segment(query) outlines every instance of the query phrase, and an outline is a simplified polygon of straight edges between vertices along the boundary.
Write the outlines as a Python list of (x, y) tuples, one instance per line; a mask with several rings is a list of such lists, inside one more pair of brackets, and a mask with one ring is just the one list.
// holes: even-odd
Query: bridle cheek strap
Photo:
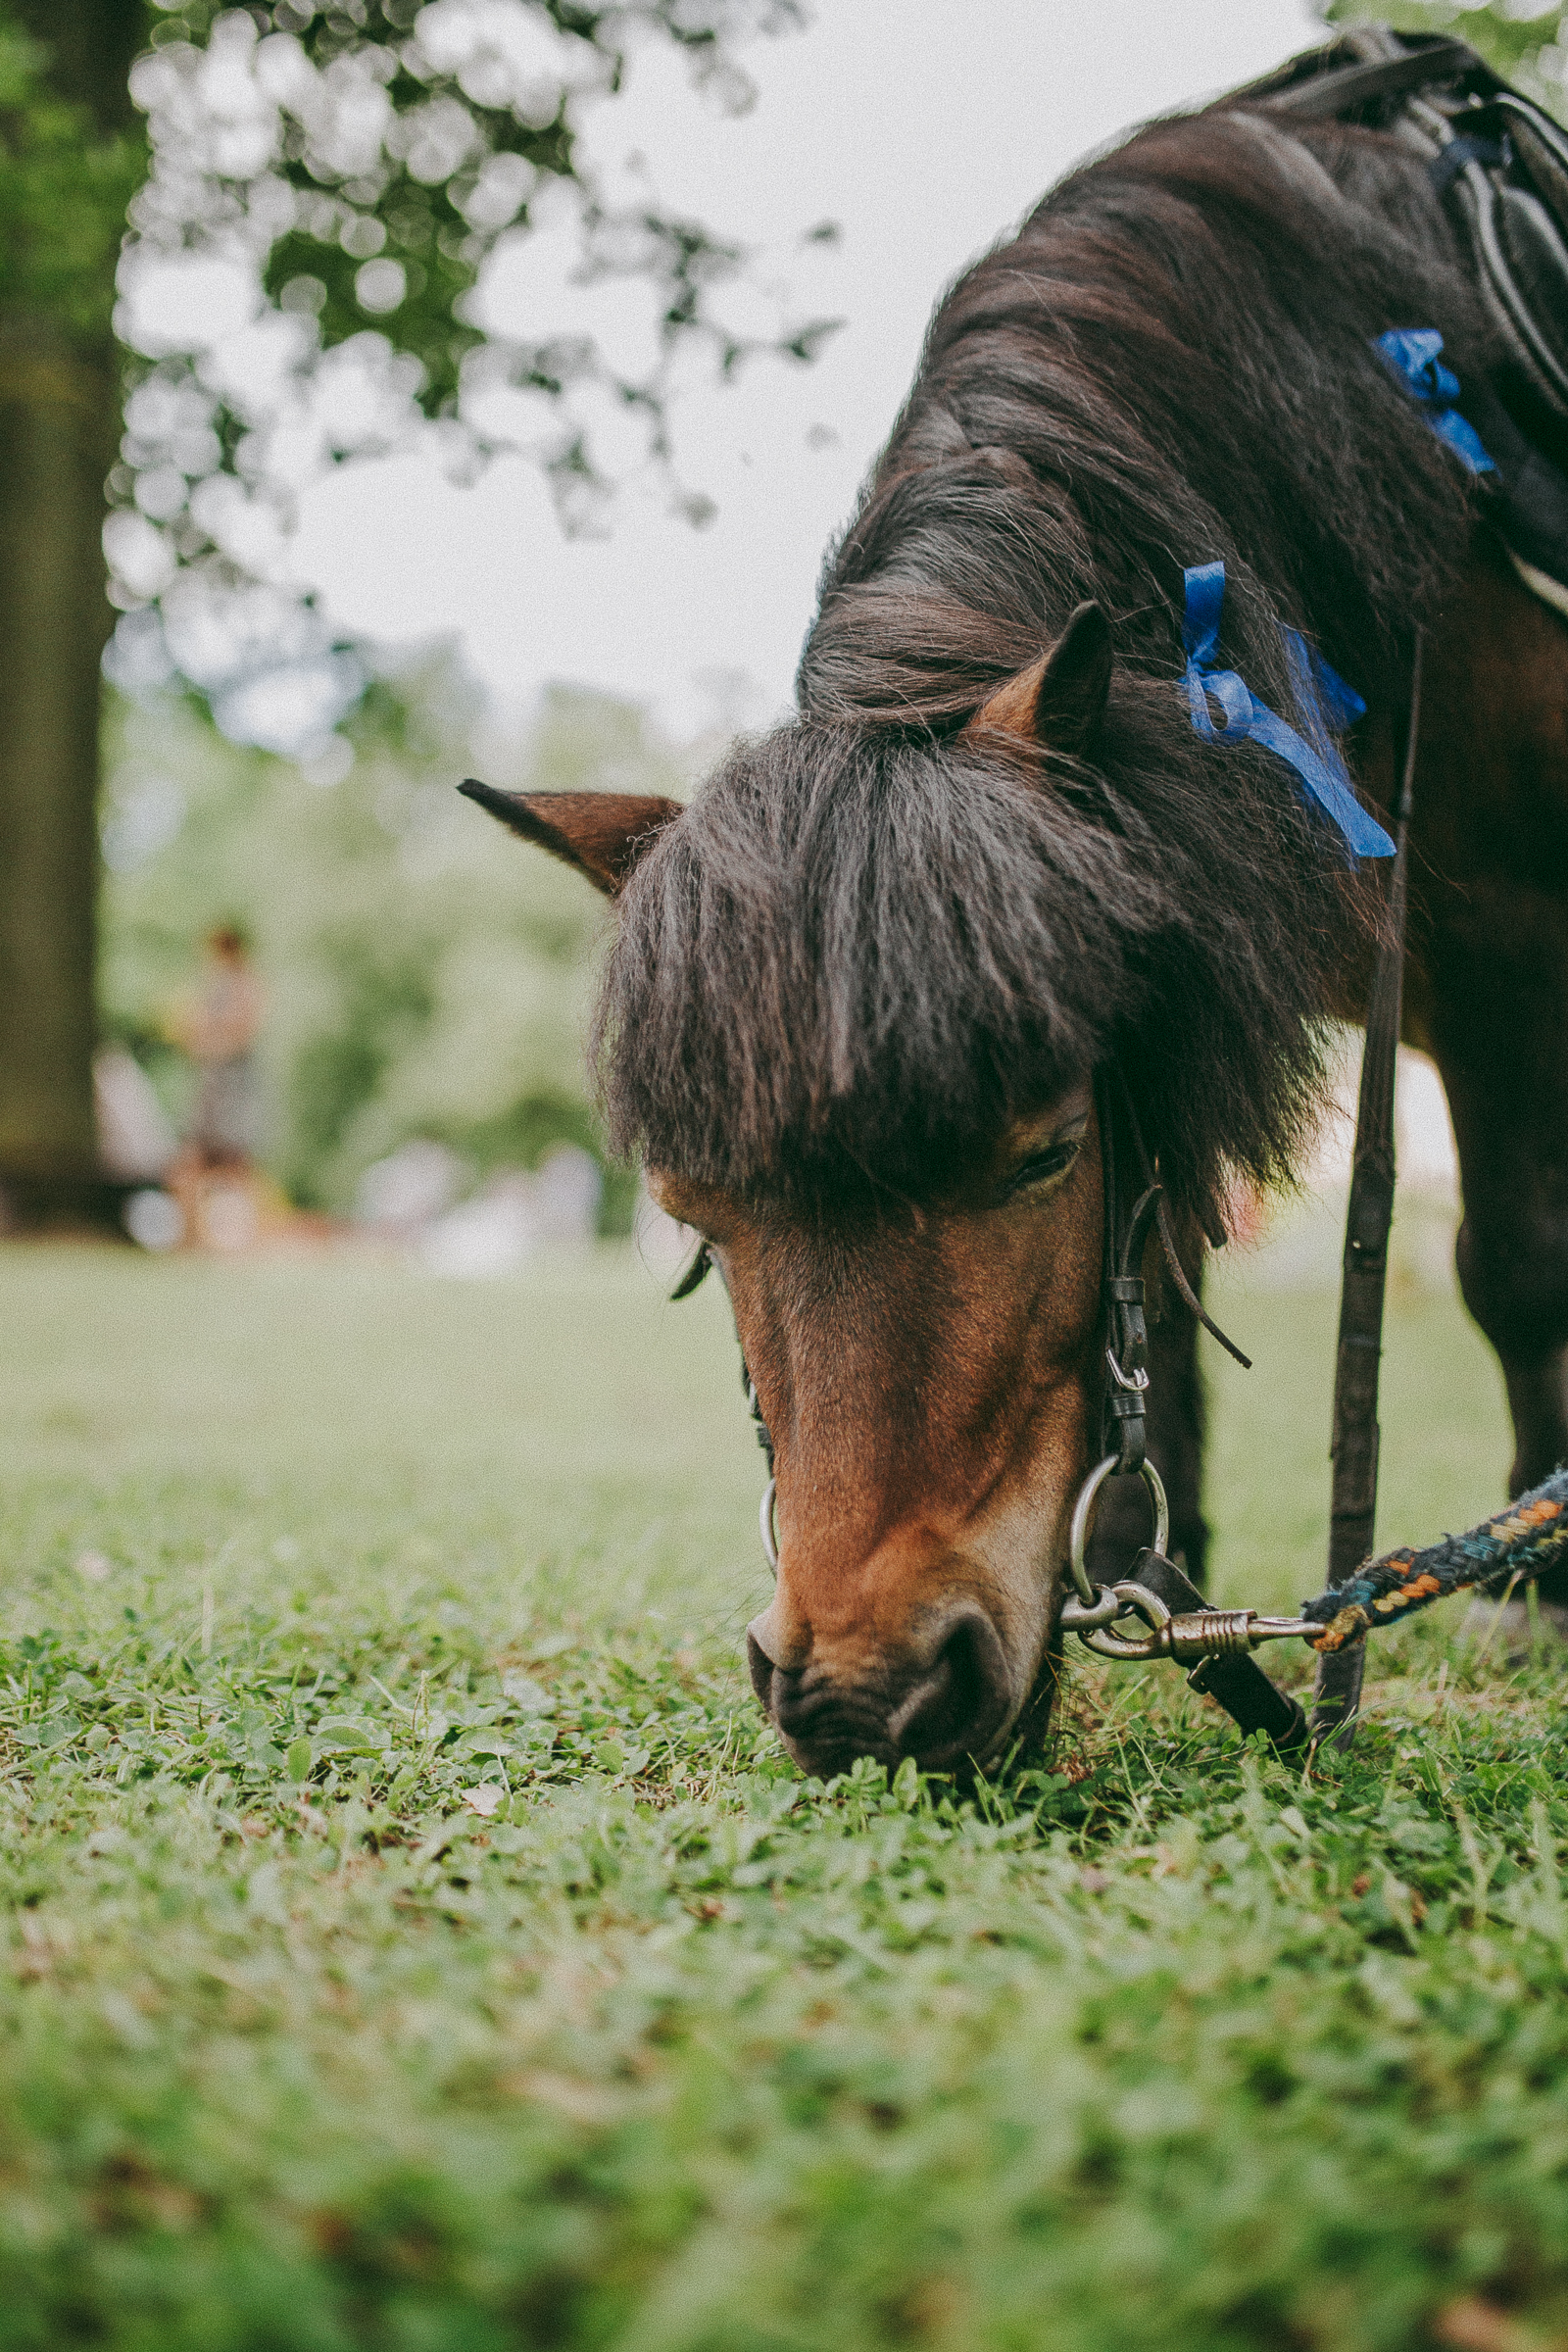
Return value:
[[(1144, 1254), (1152, 1226), (1157, 1231), (1167, 1270), (1188, 1310), (1244, 1368), (1251, 1369), (1250, 1360), (1206, 1313), (1182, 1265), (1163, 1189), (1147, 1148), (1126, 1077), (1118, 1061), (1111, 1059), (1096, 1075), (1095, 1087), (1103, 1185), (1102, 1291), (1104, 1308), (1106, 1380), (1102, 1427), (1102, 1452), (1116, 1454), (1118, 1473), (1138, 1471), (1145, 1460), (1147, 1393), (1150, 1380)], [(1126, 1146), (1142, 1189), (1125, 1211), (1121, 1156)]]
[(1159, 1186), (1147, 1187), (1135, 1204), (1104, 1281), (1106, 1324), (1103, 1451), (1115, 1454), (1117, 1474), (1137, 1473), (1146, 1458), (1146, 1397), (1150, 1383), (1145, 1284), (1141, 1269), (1146, 1241), (1159, 1203)]

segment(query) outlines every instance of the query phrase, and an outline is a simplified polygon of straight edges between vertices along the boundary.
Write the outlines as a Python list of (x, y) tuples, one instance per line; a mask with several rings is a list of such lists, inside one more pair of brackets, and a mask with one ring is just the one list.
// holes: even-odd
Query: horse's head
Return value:
[(1036, 1685), (1050, 1639), (1065, 1525), (1099, 1402), (1100, 1178), (1090, 1090), (1085, 1080), (1016, 1119), (938, 1193), (917, 1201), (852, 1187), (801, 1205), (757, 1200), (659, 1170), (651, 1178), (656, 1199), (702, 1233), (730, 1294), (745, 1358), (775, 1451), (778, 1574), (772, 1603), (748, 1631), (752, 1680), (799, 1762), (826, 1776), (863, 1753), (942, 1767), (990, 1756), (1017, 1722)]
[(692, 806), (590, 795), (473, 796), (618, 898), (620, 919), (600, 1017), (600, 1060), (616, 1140), (645, 1152), (654, 1197), (701, 1235), (724, 1282), (776, 1458), (777, 1592), (748, 1634), (753, 1681), (798, 1760), (825, 1775), (863, 1753), (938, 1767), (996, 1756), (1044, 1684), (1071, 1501), (1089, 1457), (1102, 1391), (1100, 1157), (1089, 1073), (1113, 1022), (1141, 902), (1114, 836), (1073, 807), (1105, 702), (1110, 651), (1098, 607), (1083, 607), (1051, 654), (1004, 686), (957, 736), (801, 724), (740, 749)]

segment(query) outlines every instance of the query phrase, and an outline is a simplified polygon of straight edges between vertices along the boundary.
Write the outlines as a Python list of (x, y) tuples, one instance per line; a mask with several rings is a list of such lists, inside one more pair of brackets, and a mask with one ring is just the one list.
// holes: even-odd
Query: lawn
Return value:
[[(739, 1631), (766, 1589), (755, 1532), (760, 1477), (717, 1287), (675, 1309), (625, 1254), (475, 1286), (350, 1259), (228, 1266), (16, 1246), (0, 1253), (3, 1603), (0, 1810), (9, 1963), (0, 1976), (0, 2347), (165, 2352), (474, 2352), (600, 2345), (616, 2351), (1274, 2352), (1296, 2347), (1539, 2352), (1568, 2342), (1568, 1801), (1554, 1672), (1477, 1651), (1450, 1607), (1381, 1642), (1374, 1712), (1351, 1756), (1303, 1777), (1241, 1743), (1174, 1673), (1078, 1666), (1054, 1744), (974, 1796), (864, 1769), (827, 1790), (800, 1780), (758, 1716), (738, 1661)], [(1272, 1288), (1245, 1267), (1216, 1288), (1258, 1371), (1213, 1368), (1218, 1582), (1225, 1594), (1287, 1602), (1320, 1586), (1332, 1298)], [(1494, 1370), (1448, 1290), (1398, 1279), (1387, 1379), (1385, 1534), (1423, 1537), (1499, 1500), (1507, 1448)]]

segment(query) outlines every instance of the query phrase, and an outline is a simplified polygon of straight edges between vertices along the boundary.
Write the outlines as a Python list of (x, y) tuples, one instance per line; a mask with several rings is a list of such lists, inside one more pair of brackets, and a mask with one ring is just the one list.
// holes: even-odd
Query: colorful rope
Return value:
[(1557, 1559), (1568, 1558), (1568, 1468), (1562, 1468), (1496, 1517), (1460, 1536), (1449, 1536), (1422, 1550), (1403, 1548), (1367, 1562), (1348, 1582), (1302, 1604), (1301, 1615), (1324, 1625), (1324, 1635), (1311, 1645), (1320, 1652), (1337, 1650), (1362, 1639), (1370, 1628), (1391, 1624), (1461, 1589), (1476, 1587), (1488, 1593), (1500, 1593), (1512, 1582), (1532, 1582)]

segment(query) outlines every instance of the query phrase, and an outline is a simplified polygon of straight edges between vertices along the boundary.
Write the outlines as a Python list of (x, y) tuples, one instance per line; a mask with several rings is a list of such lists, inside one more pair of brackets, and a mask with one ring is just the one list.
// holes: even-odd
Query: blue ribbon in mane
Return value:
[[(1252, 694), (1239, 674), (1215, 666), (1225, 580), (1225, 565), (1219, 562), (1184, 570), (1186, 602), (1183, 629), (1185, 678), (1194, 729), (1203, 740), (1221, 743), (1257, 742), (1293, 766), (1306, 792), (1337, 826), (1351, 854), (1362, 857), (1392, 857), (1396, 844), (1356, 799), (1342, 760), (1328, 739), (1364, 713), (1365, 704), (1298, 631), (1284, 631), (1288, 660), (1298, 704), (1316, 724), (1324, 748), (1315, 748)], [(1220, 708), (1225, 723), (1216, 726), (1209, 706), (1210, 697)]]
[(1474, 474), (1496, 470), (1475, 429), (1453, 405), (1460, 395), (1460, 380), (1441, 361), (1445, 337), (1436, 329), (1388, 330), (1372, 339), (1372, 347), (1385, 365), (1425, 413), (1425, 421)]

